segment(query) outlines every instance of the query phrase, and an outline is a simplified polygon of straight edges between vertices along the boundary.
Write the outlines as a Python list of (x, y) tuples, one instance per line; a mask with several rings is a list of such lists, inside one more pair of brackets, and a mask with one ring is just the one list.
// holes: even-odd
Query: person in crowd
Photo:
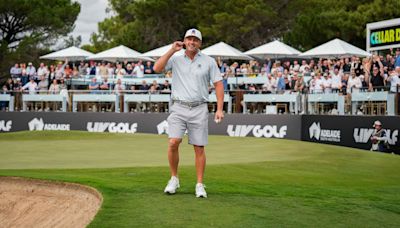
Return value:
[(97, 75), (97, 66), (95, 62), (94, 61), (90, 61), (90, 62), (89, 66), (90, 65), (88, 69), (89, 73), (88, 71), (88, 75), (95, 76)]
[[(296, 73), (296, 77), (295, 77), (291, 80), (295, 80), (295, 82), (293, 86), (294, 89), (292, 90), (295, 92), (303, 93), (305, 90), (305, 85), (304, 80), (302, 74), (297, 75)], [(296, 78), (298, 79), (295, 79)]]
[(110, 90), (110, 83), (109, 83), (107, 78), (105, 78), (104, 80), (103, 78), (101, 85), (100, 83), (99, 89), (104, 91), (106, 90)]
[(395, 59), (394, 67), (400, 67), (400, 48), (397, 48), (396, 51), (395, 56), (394, 60)]
[(72, 78), (76, 79), (79, 78), (80, 74), (79, 75), (79, 70), (77, 66), (73, 66), (72, 73)]
[(350, 72), (351, 68), (351, 64), (349, 58), (344, 58), (343, 71), (344, 72)]
[(386, 79), (390, 84), (390, 92), (395, 93), (400, 93), (400, 66), (399, 66), (394, 69), (396, 70), (391, 71), (387, 79)]
[(38, 84), (38, 89), (40, 94), (47, 94), (47, 91), (49, 87), (49, 85), (48, 81), (44, 75), (42, 75), (40, 79), (40, 82)]
[(37, 76), (40, 80), (43, 76), (46, 79), (48, 79), (49, 71), (46, 65), (42, 62), (41, 64), (40, 62), (39, 68), (37, 70)]
[(338, 68), (334, 68), (332, 72), (332, 69), (329, 74), (330, 74), (331, 81), (332, 81), (331, 85), (332, 91), (336, 93), (340, 91), (341, 89), (341, 81), (343, 73), (343, 70)]
[(155, 73), (153, 69), (153, 66), (151, 61), (147, 61), (145, 66), (144, 67), (144, 74), (153, 74)]
[(379, 56), (374, 55), (373, 58), (377, 64), (372, 64), (372, 73), (370, 77), (370, 81), (369, 86), (371, 91), (376, 88), (381, 89), (385, 86), (384, 73), (383, 65), (380, 60)]
[(121, 79), (117, 79), (117, 82), (114, 87), (114, 93), (118, 95), (122, 95), (124, 90), (126, 89), (125, 85), (121, 83), (123, 82), (122, 81)]
[(331, 93), (332, 91), (332, 79), (331, 79), (329, 74), (328, 73), (324, 73), (323, 76), (322, 81), (322, 85), (324, 93)]
[(166, 81), (163, 83), (161, 92), (164, 93), (171, 93), (171, 86), (168, 80), (164, 80)]
[(26, 90), (30, 91), (29, 92), (29, 94), (35, 94), (38, 88), (38, 86), (33, 77), (31, 77), (29, 82), (22, 86), (21, 91), (22, 92)]
[(64, 69), (64, 79), (70, 79), (72, 76), (72, 71), (71, 67), (67, 64)]
[(282, 93), (285, 89), (286, 85), (285, 84), (285, 80), (283, 76), (283, 73), (282, 72), (277, 70), (278, 71), (274, 71), (276, 72), (277, 88), (277, 93)]
[(33, 65), (31, 61), (30, 63), (29, 61), (28, 66), (26, 69), (26, 73), (29, 78), (32, 78), (36, 81), (34, 82), (38, 82), (38, 79), (36, 73), (36, 69)]
[(10, 70), (10, 74), (12, 79), (16, 79), (21, 77), (22, 73), (22, 72), (21, 68), (20, 68), (18, 63), (16, 63)]
[(109, 77), (107, 67), (105, 62), (103, 61), (99, 67), (99, 74), (103, 80), (106, 79), (108, 79), (108, 75)]
[(115, 69), (114, 64), (109, 62), (110, 63), (107, 63), (106, 67), (108, 72), (108, 76), (109, 78), (113, 78), (115, 73)]
[(359, 92), (361, 87), (362, 87), (362, 83), (360, 79), (361, 74), (358, 78), (353, 70), (350, 74), (350, 77), (348, 78), (347, 85), (347, 92), (350, 93), (354, 93)]
[(126, 69), (125, 69), (127, 77), (128, 76), (133, 76), (134, 74), (132, 64), (131, 65), (130, 63), (126, 65)]
[(300, 68), (300, 66), (297, 60), (295, 60), (294, 59), (293, 64), (290, 70), (291, 71), (299, 72)]
[(65, 73), (64, 70), (66, 66), (68, 63), (67, 59), (64, 64), (60, 61), (61, 62), (58, 62), (55, 72), (55, 79), (57, 79), (59, 81), (63, 78), (65, 77)]
[(86, 62), (82, 61), (81, 61), (78, 67), (79, 75), (79, 76), (83, 76), (87, 75), (87, 71), (88, 65), (84, 63)]
[(324, 89), (323, 84), (323, 79), (322, 81), (321, 73), (317, 73), (313, 81), (312, 82), (312, 89), (313, 93), (322, 93)]
[(378, 120), (374, 122), (373, 127), (375, 128), (370, 139), (372, 143), (371, 150), (372, 151), (386, 152), (387, 148), (387, 144), (386, 146), (387, 140), (387, 135), (386, 131), (382, 128), (382, 123)]
[(117, 79), (123, 79), (124, 75), (126, 75), (126, 72), (124, 68), (123, 68), (121, 63), (119, 63), (118, 62), (117, 67), (115, 71), (115, 74)]
[(51, 84), (49, 89), (48, 92), (50, 94), (59, 94), (60, 92), (60, 87), (57, 80), (55, 79), (53, 79), (52, 84)]
[(29, 77), (26, 70), (26, 65), (25, 63), (21, 63), (20, 65), (21, 69), (21, 84), (24, 85), (28, 83), (29, 81)]
[(139, 90), (142, 92), (147, 93), (147, 92), (150, 88), (150, 87), (145, 80), (143, 80), (141, 86), (140, 84)]
[(54, 79), (56, 79), (56, 67), (54, 65), (50, 65), (49, 71), (48, 80), (51, 81)]
[(142, 61), (139, 61), (135, 66), (133, 72), (134, 76), (135, 74), (137, 78), (143, 78), (144, 76), (144, 67)]
[(98, 93), (99, 88), (100, 90), (100, 84), (97, 82), (97, 78), (95, 77), (94, 76), (91, 80), (91, 82), (88, 87), (88, 88), (91, 92), (91, 94), (95, 94)]

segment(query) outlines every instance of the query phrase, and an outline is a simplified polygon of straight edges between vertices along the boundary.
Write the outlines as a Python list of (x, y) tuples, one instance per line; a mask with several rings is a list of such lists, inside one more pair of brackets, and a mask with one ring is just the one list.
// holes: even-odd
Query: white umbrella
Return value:
[(73, 46), (71, 47), (42, 56), (39, 58), (44, 59), (59, 60), (63, 61), (63, 60), (67, 59), (70, 61), (79, 61), (84, 60), (88, 57), (92, 56), (94, 54), (92, 53), (87, 51)]
[(214, 57), (220, 57), (223, 59), (227, 59), (246, 60), (251, 60), (252, 58), (235, 48), (223, 42), (218, 43), (204, 49), (201, 52), (207, 55)]
[(314, 48), (303, 53), (298, 56), (303, 57), (308, 57), (329, 58), (344, 58), (353, 56), (364, 57), (370, 56), (371, 54), (361, 49), (337, 38)]
[(153, 59), (146, 57), (140, 57), (141, 53), (138, 52), (123, 45), (118, 46), (96, 54), (88, 58), (90, 60), (101, 60), (113, 62), (122, 61), (136, 61), (141, 60), (150, 61), (154, 61)]
[(270, 42), (252, 49), (247, 51), (245, 54), (260, 58), (280, 58), (295, 57), (302, 53), (301, 52), (292, 47), (285, 44), (277, 40)]
[[(158, 58), (165, 54), (166, 53), (171, 49), (172, 45), (173, 44), (169, 44), (149, 51), (142, 54), (139, 56), (145, 57)], [(184, 54), (184, 50), (183, 49), (180, 51), (175, 53), (174, 55), (182, 55)]]

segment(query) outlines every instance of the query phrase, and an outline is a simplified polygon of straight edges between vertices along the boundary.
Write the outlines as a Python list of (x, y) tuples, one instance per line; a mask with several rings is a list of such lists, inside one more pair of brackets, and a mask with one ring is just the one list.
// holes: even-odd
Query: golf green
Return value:
[(81, 132), (47, 132), (24, 132), (0, 134), (0, 176), (17, 176), (80, 183), (94, 187), (102, 193), (104, 201), (101, 209), (91, 224), (92, 227), (265, 227), (273, 226), (294, 227), (310, 226), (315, 227), (392, 227), (400, 225), (400, 156), (378, 153), (342, 147), (288, 140), (257, 138), (234, 138), (223, 136), (210, 136), (210, 145), (206, 148), (208, 162), (205, 179), (208, 195), (208, 199), (197, 199), (194, 195), (195, 180), (194, 155), (185, 138), (181, 149), (180, 188), (176, 195), (166, 195), (162, 193), (169, 177), (169, 170), (166, 156), (167, 140), (166, 136), (139, 134), (130, 135), (110, 134), (100, 134)]

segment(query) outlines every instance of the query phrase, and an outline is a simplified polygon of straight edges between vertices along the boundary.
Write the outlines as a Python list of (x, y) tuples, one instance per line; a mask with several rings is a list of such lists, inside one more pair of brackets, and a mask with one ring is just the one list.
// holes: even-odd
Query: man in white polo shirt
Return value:
[[(164, 191), (165, 193), (174, 194), (179, 187), (178, 171), (179, 155), (178, 149), (186, 129), (188, 133), (189, 143), (194, 146), (197, 181), (195, 189), (196, 193), (196, 197), (208, 197), (203, 182), (203, 177), (206, 163), (206, 159), (204, 147), (208, 142), (208, 109), (207, 105), (209, 93), (208, 92), (208, 86), (210, 82), (214, 83), (217, 100), (217, 110), (215, 114), (215, 122), (220, 123), (224, 117), (223, 110), (223, 98), (224, 94), (221, 74), (215, 60), (199, 51), (202, 43), (202, 34), (196, 29), (189, 29), (185, 34), (184, 41), (177, 41), (173, 43), (172, 48), (157, 61), (153, 68), (155, 72), (159, 72), (172, 70), (172, 89), (171, 98), (173, 101), (168, 119), (168, 133), (169, 137), (168, 156), (171, 174), (171, 178), (168, 183)], [(179, 51), (185, 47), (185, 55), (174, 55), (174, 53)]]

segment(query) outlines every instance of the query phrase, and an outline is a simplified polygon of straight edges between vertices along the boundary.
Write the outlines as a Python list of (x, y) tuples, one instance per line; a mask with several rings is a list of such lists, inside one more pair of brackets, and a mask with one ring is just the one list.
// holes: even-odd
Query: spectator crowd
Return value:
[[(275, 60), (267, 59), (260, 61), (255, 60), (238, 62), (225, 62), (218, 58), (216, 60), (220, 68), (220, 72), (223, 77), (224, 89), (230, 91), (242, 90), (246, 93), (290, 93), (294, 92), (305, 93), (340, 93), (345, 95), (360, 91), (366, 91), (387, 90), (394, 93), (400, 93), (400, 48), (393, 53), (389, 53), (385, 55), (374, 55), (362, 59), (354, 56), (350, 58), (332, 59)], [(2, 87), (3, 93), (20, 94), (20, 92), (33, 94), (37, 93), (44, 94), (66, 94), (70, 90), (87, 90), (91, 93), (111, 92), (120, 95), (126, 92), (137, 93), (149, 93), (154, 94), (171, 92), (171, 86), (168, 80), (160, 84), (154, 79), (155, 73), (153, 69), (153, 63), (149, 61), (145, 63), (141, 61), (135, 62), (112, 63), (108, 62), (81, 61), (75, 65), (66, 61), (53, 65), (47, 65), (41, 62), (37, 68), (31, 63), (16, 63), (10, 70), (10, 77)], [(264, 84), (244, 83), (228, 83), (228, 78), (240, 78), (238, 77), (254, 78), (262, 76)], [(91, 80), (87, 83), (74, 84), (72, 79), (80, 79)], [(131, 83), (126, 79), (140, 79), (142, 83)], [(167, 78), (171, 77), (171, 72), (166, 72), (163, 76)], [(18, 102), (21, 97), (16, 97), (17, 106), (21, 106)], [(214, 89), (210, 85), (210, 92)]]

